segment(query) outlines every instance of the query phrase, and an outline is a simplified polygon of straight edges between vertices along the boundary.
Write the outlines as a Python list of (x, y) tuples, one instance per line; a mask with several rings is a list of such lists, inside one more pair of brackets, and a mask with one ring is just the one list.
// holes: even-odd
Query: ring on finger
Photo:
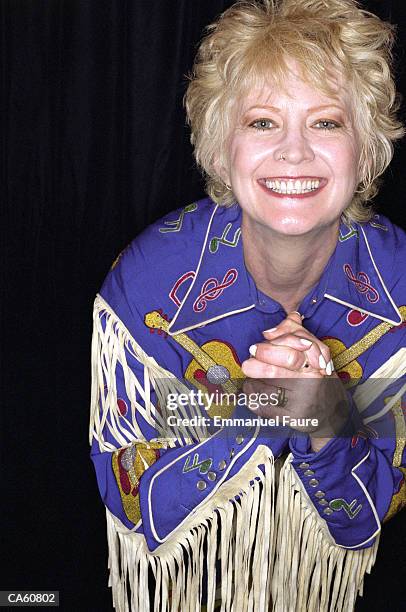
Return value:
[(287, 398), (286, 397), (286, 389), (282, 387), (277, 387), (277, 406), (280, 407), (285, 407), (288, 402)]

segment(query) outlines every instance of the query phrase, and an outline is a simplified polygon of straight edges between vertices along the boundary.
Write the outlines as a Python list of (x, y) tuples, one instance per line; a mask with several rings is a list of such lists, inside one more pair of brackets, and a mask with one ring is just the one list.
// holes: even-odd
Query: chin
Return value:
[(277, 215), (273, 215), (272, 218), (263, 219), (262, 224), (271, 230), (277, 233), (288, 236), (294, 236), (303, 235), (320, 228), (326, 224), (319, 221), (301, 217), (293, 216), (286, 216), (281, 217)]

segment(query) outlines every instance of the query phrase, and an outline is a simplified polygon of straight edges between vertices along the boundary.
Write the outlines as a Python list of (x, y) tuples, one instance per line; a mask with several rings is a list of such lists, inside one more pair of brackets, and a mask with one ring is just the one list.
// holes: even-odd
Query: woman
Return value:
[[(401, 265), (406, 253), (405, 234), (386, 219), (373, 214), (369, 201), (376, 192), (377, 179), (392, 158), (392, 142), (404, 133), (395, 116), (395, 93), (389, 70), (392, 27), (360, 9), (353, 0), (266, 0), (237, 3), (220, 17), (201, 44), (185, 100), (197, 160), (207, 176), (208, 199), (185, 206), (145, 230), (116, 261), (95, 303), (91, 442), (100, 491), (107, 509), (110, 577), (115, 608), (123, 610), (211, 610), (220, 599), (224, 610), (350, 610), (375, 557), (381, 524), (405, 503), (405, 424), (401, 406), (405, 383), (405, 277)], [(127, 601), (127, 579), (131, 589), (131, 603)]]

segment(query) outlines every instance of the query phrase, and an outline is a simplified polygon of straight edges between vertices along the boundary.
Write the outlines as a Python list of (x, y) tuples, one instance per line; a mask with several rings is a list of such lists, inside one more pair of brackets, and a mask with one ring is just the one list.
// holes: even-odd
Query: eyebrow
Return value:
[[(334, 104), (325, 104), (327, 105), (322, 105), (306, 109), (306, 112), (311, 113), (329, 109), (336, 109), (343, 112), (346, 112), (344, 107)], [(278, 108), (271, 105), (263, 104), (265, 105), (254, 105), (249, 108), (244, 112), (247, 113), (253, 110), (259, 110), (263, 109), (275, 111), (280, 113), (281, 109)]]

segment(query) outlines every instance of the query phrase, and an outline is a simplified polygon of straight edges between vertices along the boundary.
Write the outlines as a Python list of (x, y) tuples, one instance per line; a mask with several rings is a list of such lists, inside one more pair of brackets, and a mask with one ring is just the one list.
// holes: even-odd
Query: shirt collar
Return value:
[(374, 248), (374, 236), (377, 236), (376, 232), (386, 232), (389, 228), (383, 225), (370, 222), (369, 224), (349, 226), (341, 223), (338, 243), (331, 260), (331, 269), (329, 282), (323, 297), (365, 314), (369, 315), (394, 325), (402, 324), (402, 316), (391, 295), (387, 285), (388, 278), (388, 272), (391, 268), (390, 262), (393, 258), (393, 249), (383, 249), (382, 244), (377, 241)]
[[(240, 207), (236, 204), (230, 207), (215, 206), (208, 224), (195, 274), (186, 294), (169, 326), (168, 333), (173, 335), (193, 329), (224, 317), (260, 306), (263, 295), (256, 288), (245, 266), (242, 247), (241, 226), (242, 217)], [(309, 318), (323, 297), (395, 325), (402, 323), (402, 317), (389, 292), (380, 272), (365, 231), (359, 224), (352, 227), (341, 224), (338, 244), (317, 286), (301, 303), (301, 313)], [(268, 297), (268, 312), (280, 308), (279, 304)]]

